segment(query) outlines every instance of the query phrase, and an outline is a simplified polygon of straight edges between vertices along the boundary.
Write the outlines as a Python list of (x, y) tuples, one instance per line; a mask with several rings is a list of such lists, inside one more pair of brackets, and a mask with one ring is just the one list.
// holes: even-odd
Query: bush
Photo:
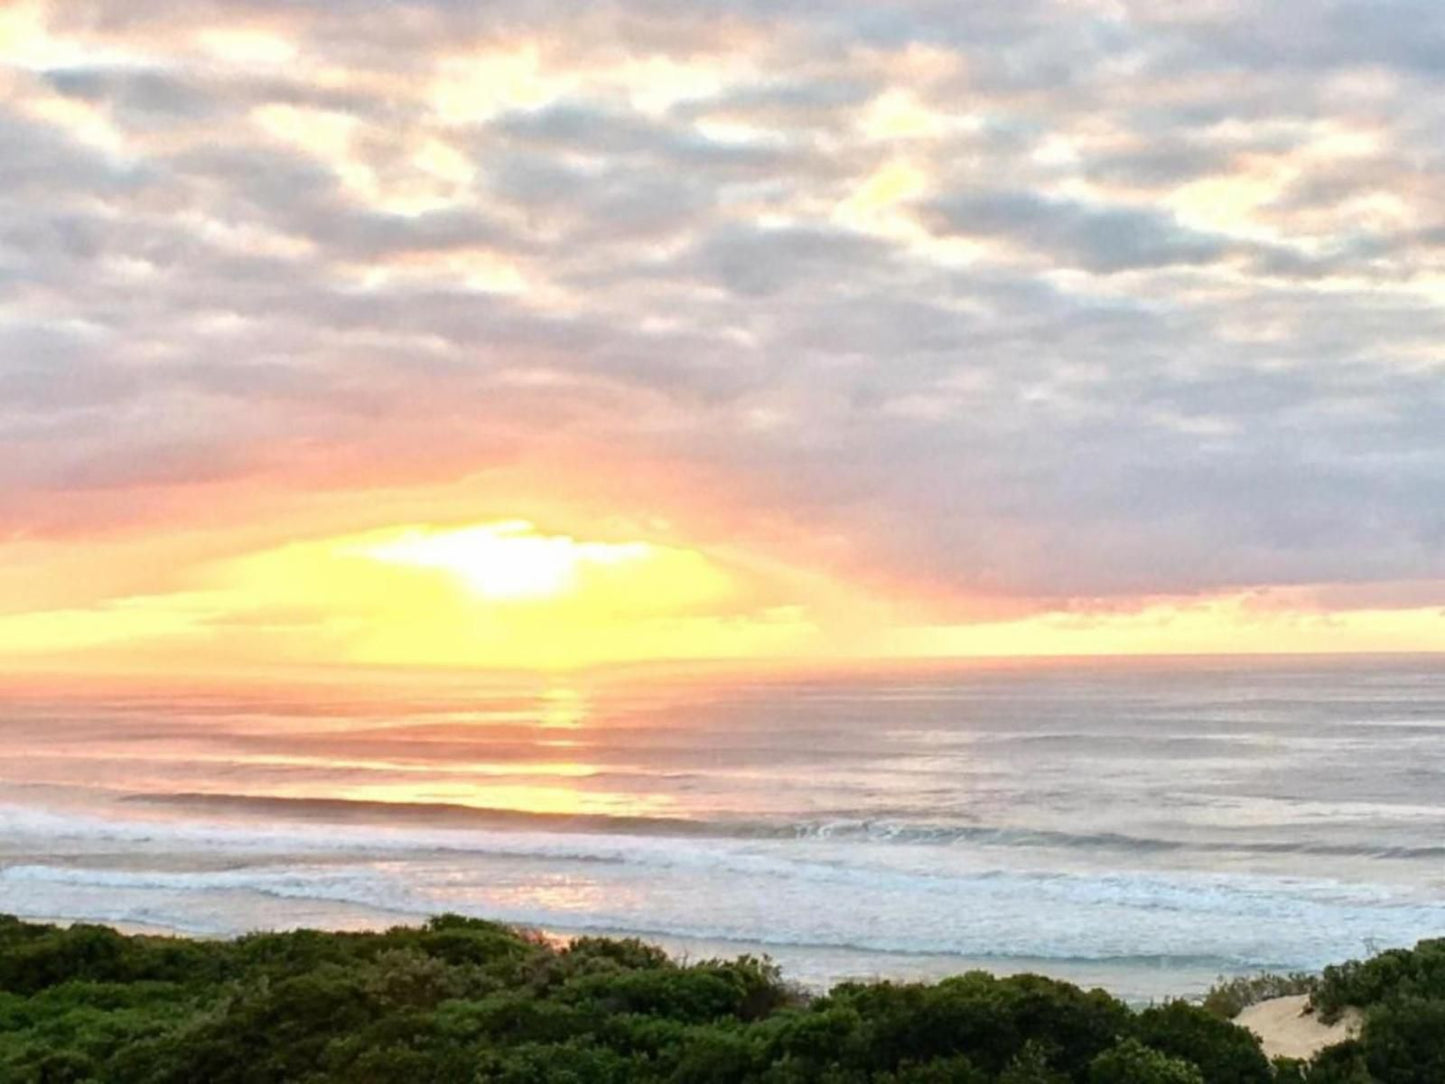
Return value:
[(1012, 1058), (1002, 1074), (998, 1078), (999, 1084), (1069, 1084), (1068, 1077), (1051, 1066), (1044, 1045), (1037, 1041), (1031, 1040)]
[(1273, 1077), (1272, 1067), (1260, 1048), (1259, 1041), (1249, 1032), (1182, 1000), (1140, 1012), (1135, 1023), (1135, 1036), (1148, 1046), (1191, 1063), (1200, 1069), (1205, 1084), (1271, 1084)]
[(1367, 1008), (1391, 997), (1411, 996), (1429, 999), (1445, 999), (1445, 938), (1420, 941), (1413, 949), (1390, 949), (1364, 961), (1357, 960), (1325, 968), (1313, 1001), (1323, 1020), (1330, 1023), (1336, 1020), (1347, 1006)]
[(1318, 976), (1297, 972), (1288, 974), (1265, 973), (1219, 980), (1202, 999), (1201, 1008), (1223, 1019), (1232, 1020), (1250, 1006), (1272, 998), (1314, 993), (1319, 984)]
[(1306, 1084), (1380, 1084), (1371, 1075), (1366, 1067), (1363, 1048), (1359, 1042), (1353, 1040), (1331, 1046), (1320, 1052), (1310, 1063), (1305, 1073)]
[(1174, 1003), (1135, 1013), (1107, 994), (1033, 975), (999, 978), (977, 971), (935, 983), (848, 983), (817, 999), (796, 996), (769, 961), (747, 958), (681, 964), (641, 941), (583, 938), (563, 948), (496, 924), (452, 916), (379, 933), (255, 934), (230, 943), (126, 936), (93, 925), (60, 930), (0, 916), (0, 1082), (21, 1084), (550, 1084), (721, 1084), (1445, 1084), (1445, 999), (1434, 995), (1440, 941), (1333, 970), (1330, 996), (1373, 999), (1361, 1038), (1325, 1051), (1307, 1065), (1282, 1061), (1270, 1068), (1252, 1035), (1198, 1006)]
[(945, 1058), (964, 1053), (974, 1066), (992, 1075), (1003, 1073), (1031, 1041), (1048, 1052), (1050, 1064), (1070, 1078), (1079, 1078), (1094, 1055), (1111, 1045), (1130, 1019), (1126, 1006), (1101, 991), (1085, 992), (1072, 985), (1029, 974), (999, 979), (978, 971), (934, 984), (844, 984), (813, 1006), (816, 1012), (835, 1007), (852, 1009), (862, 1021), (849, 1046), (848, 1063), (874, 1071), (892, 1071), (910, 1060)]
[(1445, 1080), (1445, 998), (1428, 999), (1411, 994), (1390, 997), (1367, 1012), (1361, 1036), (1367, 1069), (1382, 1084), (1442, 1084)]
[(1134, 1038), (1127, 1038), (1096, 1058), (1090, 1065), (1088, 1084), (1203, 1084), (1203, 1078), (1198, 1067), (1188, 1061), (1170, 1056), (1144, 1045)]

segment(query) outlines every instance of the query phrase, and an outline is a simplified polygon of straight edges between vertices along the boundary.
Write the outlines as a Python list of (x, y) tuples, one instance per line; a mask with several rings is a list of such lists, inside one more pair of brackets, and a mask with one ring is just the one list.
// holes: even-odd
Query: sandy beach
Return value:
[(1235, 1018), (1235, 1022), (1251, 1031), (1260, 1038), (1265, 1053), (1271, 1057), (1311, 1058), (1319, 1050), (1354, 1037), (1360, 1030), (1361, 1013), (1351, 1008), (1334, 1025), (1326, 1025), (1307, 1010), (1309, 995), (1292, 995), (1267, 1000), (1248, 1007)]
[[(133, 921), (112, 921), (106, 920), (88, 924), (105, 926), (127, 936), (159, 936), (210, 940), (217, 939), (216, 935), (194, 934), (164, 925)], [(64, 928), (88, 923), (87, 919), (53, 916), (20, 916), (25, 923), (51, 925)]]

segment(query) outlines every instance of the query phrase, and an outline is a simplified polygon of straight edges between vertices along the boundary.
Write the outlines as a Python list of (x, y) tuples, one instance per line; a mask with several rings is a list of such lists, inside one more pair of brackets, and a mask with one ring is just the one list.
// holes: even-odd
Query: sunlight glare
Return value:
[(509, 521), (503, 523), (436, 532), (414, 529), (399, 539), (363, 549), (364, 555), (386, 563), (441, 570), (457, 575), (476, 595), (493, 600), (516, 600), (554, 598), (574, 590), (585, 566), (614, 566), (647, 559), (651, 548), (643, 543), (579, 542), (569, 537), (540, 535), (527, 521)]

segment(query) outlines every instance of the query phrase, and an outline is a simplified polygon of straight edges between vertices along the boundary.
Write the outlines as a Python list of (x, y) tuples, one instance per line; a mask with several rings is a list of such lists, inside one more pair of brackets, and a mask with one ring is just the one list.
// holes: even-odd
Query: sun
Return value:
[[(815, 644), (816, 626), (806, 607), (794, 601), (793, 584), (723, 552), (673, 538), (579, 536), (515, 517), (482, 522), (410, 523), (294, 540), (198, 565), (176, 589), (129, 595), (92, 606), (0, 615), (0, 676), (34, 668), (40, 660), (53, 667), (105, 665), (116, 672), (240, 673), (276, 665), (291, 671), (354, 665), (367, 668), (482, 669), (555, 673), (613, 664), (686, 660), (791, 657)], [(585, 713), (585, 705), (560, 692), (548, 703), (548, 725), (565, 729)]]
[(646, 561), (652, 556), (651, 547), (641, 542), (616, 543), (580, 542), (568, 536), (540, 534), (528, 521), (513, 521), (448, 530), (411, 529), (398, 539), (361, 548), (360, 554), (385, 563), (446, 571), (460, 579), (472, 593), (489, 600), (537, 600), (561, 597), (576, 591), (583, 575), (589, 568), (612, 567)]

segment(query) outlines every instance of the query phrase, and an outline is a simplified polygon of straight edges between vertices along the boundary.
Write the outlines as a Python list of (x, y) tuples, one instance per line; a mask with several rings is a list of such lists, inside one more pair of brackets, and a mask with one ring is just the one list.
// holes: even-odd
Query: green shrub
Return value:
[(1381, 1084), (1442, 1084), (1445, 1080), (1445, 998), (1425, 998), (1410, 993), (1400, 996), (1391, 996), (1368, 1010), (1361, 1035), (1366, 1067)]
[[(1272, 1068), (1250, 1034), (1201, 1007), (1178, 1002), (1134, 1013), (1110, 995), (1037, 976), (999, 978), (977, 971), (934, 983), (845, 983), (820, 998), (799, 997), (769, 961), (750, 958), (682, 963), (639, 941), (584, 937), (562, 948), (493, 923), (452, 916), (380, 933), (259, 933), (230, 942), (123, 936), (93, 925), (60, 930), (0, 916), (0, 1082), (20, 1084), (766, 1084), (1445, 1084), (1445, 1000), (1436, 993), (1440, 941), (1332, 970), (1330, 996), (1367, 999), (1371, 1005), (1361, 1038), (1326, 1050), (1307, 1065), (1281, 1060)], [(1265, 981), (1252, 980), (1229, 997), (1266, 990)]]
[(1219, 980), (1207, 993), (1200, 1004), (1203, 1009), (1223, 1019), (1232, 1020), (1250, 1006), (1273, 998), (1313, 993), (1319, 985), (1319, 976), (1296, 972), (1287, 974), (1266, 973)]
[(1350, 1040), (1324, 1049), (1309, 1063), (1305, 1075), (1306, 1084), (1380, 1084), (1371, 1075), (1366, 1066), (1363, 1046), (1358, 1041)]
[(1312, 1001), (1325, 1022), (1335, 1021), (1347, 1006), (1367, 1008), (1391, 997), (1413, 996), (1430, 999), (1445, 999), (1445, 938), (1420, 941), (1413, 949), (1390, 949), (1364, 961), (1356, 960), (1325, 968)]
[(1127, 1038), (1094, 1059), (1089, 1068), (1088, 1084), (1203, 1084), (1203, 1078), (1198, 1067), (1191, 1062), (1173, 1057), (1146, 1046), (1132, 1038)]
[(1204, 1084), (1271, 1084), (1273, 1077), (1272, 1069), (1256, 1038), (1246, 1030), (1221, 1019), (1194, 1005), (1181, 1001), (1145, 1010), (1136, 1017), (1134, 1033), (1144, 1044), (1169, 1055), (1192, 1063), (1201, 1070)]
[(998, 1078), (999, 1084), (1069, 1084), (1069, 1078), (1050, 1064), (1046, 1046), (1037, 1040), (1030, 1040), (1021, 1048)]

